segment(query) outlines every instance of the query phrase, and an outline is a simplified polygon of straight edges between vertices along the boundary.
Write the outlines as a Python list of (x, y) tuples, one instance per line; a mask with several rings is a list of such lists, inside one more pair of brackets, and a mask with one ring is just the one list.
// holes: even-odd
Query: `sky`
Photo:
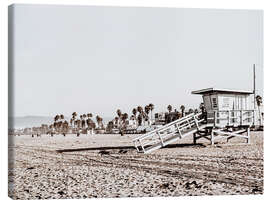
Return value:
[(256, 64), (256, 72), (257, 78), (256, 85), (258, 94), (263, 95), (263, 12), (259, 10), (226, 10), (204, 9), (112, 7), (82, 6), (38, 5), (18, 4), (12, 7), (14, 14), (11, 24), (13, 35), (9, 33), (13, 44), (10, 48), (12, 53), (12, 70), (10, 75), (13, 79), (12, 100), (13, 116), (53, 116), (60, 113), (70, 117), (72, 112), (97, 114), (104, 117), (115, 117), (117, 108), (131, 115), (131, 110), (139, 105), (144, 106), (150, 103), (154, 103), (156, 112), (166, 111), (168, 104), (179, 110), (182, 104), (189, 108), (197, 108), (202, 101), (201, 95), (191, 95), (191, 91), (211, 87), (249, 90), (253, 90), (253, 64)]

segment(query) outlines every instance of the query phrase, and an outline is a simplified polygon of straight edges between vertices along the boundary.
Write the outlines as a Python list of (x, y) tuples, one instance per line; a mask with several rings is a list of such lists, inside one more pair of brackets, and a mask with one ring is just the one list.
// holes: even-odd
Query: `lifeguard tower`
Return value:
[(193, 141), (196, 145), (197, 140), (203, 138), (209, 140), (212, 145), (220, 138), (226, 138), (228, 142), (232, 138), (237, 137), (244, 138), (250, 144), (250, 127), (255, 126), (258, 120), (254, 105), (252, 102), (252, 96), (253, 92), (248, 91), (208, 88), (192, 92), (192, 94), (198, 94), (203, 96), (204, 109), (197, 114), (193, 113), (167, 124), (150, 132), (133, 139), (133, 142), (138, 152), (148, 153), (172, 143), (189, 135), (193, 135)]
[(204, 106), (207, 113), (207, 123), (210, 126), (225, 128), (223, 127), (233, 127), (250, 126), (256, 124), (256, 115), (253, 102), (252, 101), (252, 96), (253, 92), (248, 91), (236, 90), (221, 89), (211, 88), (199, 90), (197, 91), (193, 91), (192, 94), (197, 94), (202, 95), (203, 99)]

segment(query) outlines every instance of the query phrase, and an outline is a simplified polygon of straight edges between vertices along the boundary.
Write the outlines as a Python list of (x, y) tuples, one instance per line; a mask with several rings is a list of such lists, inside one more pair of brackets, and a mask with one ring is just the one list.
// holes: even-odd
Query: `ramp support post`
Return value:
[(210, 137), (211, 141), (211, 145), (214, 145), (214, 133), (212, 128), (211, 130)]
[(194, 133), (193, 136), (193, 144), (196, 145), (196, 133)]
[(250, 144), (250, 127), (248, 127), (247, 130), (247, 143)]

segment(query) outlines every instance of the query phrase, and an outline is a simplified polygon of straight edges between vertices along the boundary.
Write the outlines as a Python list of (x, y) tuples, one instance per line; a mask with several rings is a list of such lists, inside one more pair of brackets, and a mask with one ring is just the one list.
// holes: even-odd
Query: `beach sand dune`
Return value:
[(263, 194), (263, 132), (251, 132), (251, 144), (245, 144), (245, 140), (236, 137), (228, 143), (222, 141), (213, 146), (209, 145), (209, 141), (199, 140), (197, 145), (192, 145), (192, 136), (183, 139), (176, 143), (147, 155), (136, 152), (131, 139), (139, 135), (82, 135), (78, 137), (71, 135), (64, 137), (62, 135), (35, 137), (25, 135), (13, 137), (9, 147), (9, 196), (14, 199), (88, 198), (117, 197), (134, 197), (200, 195), (250, 194)]

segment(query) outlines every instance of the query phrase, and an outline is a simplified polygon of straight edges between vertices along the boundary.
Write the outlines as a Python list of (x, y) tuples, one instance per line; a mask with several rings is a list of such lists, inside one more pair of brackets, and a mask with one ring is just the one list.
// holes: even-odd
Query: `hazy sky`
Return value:
[(262, 94), (263, 86), (263, 12), (252, 10), (223, 10), (201, 9), (157, 8), (92, 7), (87, 6), (17, 5), (16, 4), (14, 20), (14, 39), (15, 97), (14, 110), (15, 116), (36, 115), (50, 116), (60, 113), (68, 116), (74, 111), (81, 113), (91, 112), (105, 117), (115, 115), (115, 111), (119, 108), (130, 114), (133, 107), (154, 103), (156, 111), (164, 111), (169, 104), (178, 109), (183, 104), (187, 107), (197, 107), (202, 100), (201, 96), (191, 95), (191, 91), (211, 87), (252, 90), (252, 65), (257, 63), (257, 86), (259, 94)]

